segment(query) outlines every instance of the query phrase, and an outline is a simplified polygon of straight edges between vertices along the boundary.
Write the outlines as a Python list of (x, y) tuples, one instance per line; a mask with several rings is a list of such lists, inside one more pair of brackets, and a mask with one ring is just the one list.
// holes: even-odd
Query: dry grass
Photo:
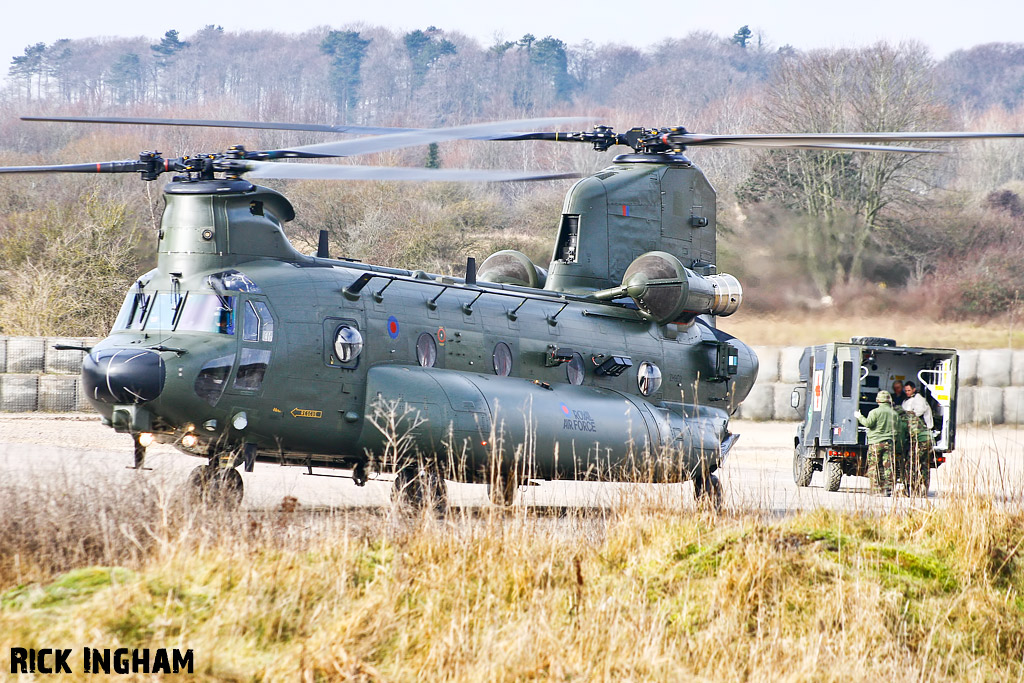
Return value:
[(520, 509), (455, 512), (446, 519), (406, 516), (394, 510), (310, 513), (286, 500), (275, 513), (238, 513), (180, 508), (173, 490), (96, 481), (92, 490), (71, 489), (55, 480), (29, 488), (4, 486), (0, 507), (0, 647), (193, 647), (200, 680), (751, 680), (1011, 680), (1024, 676), (1023, 513), (998, 509), (989, 498), (970, 491), (949, 494), (942, 505), (887, 514), (812, 512), (774, 520), (752, 509), (717, 516), (686, 510), (669, 496), (627, 499), (609, 511), (545, 515)]

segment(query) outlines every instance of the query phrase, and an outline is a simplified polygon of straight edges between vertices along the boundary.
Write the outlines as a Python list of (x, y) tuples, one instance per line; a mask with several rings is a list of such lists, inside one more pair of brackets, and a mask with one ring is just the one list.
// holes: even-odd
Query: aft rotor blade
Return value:
[(350, 125), (339, 125), (313, 124), (278, 122), (261, 122), (226, 120), (114, 117), (52, 117), (22, 116), (22, 120), (31, 121), (89, 123), (172, 126), (213, 127), (255, 129), (301, 131), (377, 135), (419, 131), (425, 129), (411, 128), (385, 127)]
[(309, 154), (338, 157), (372, 153), (457, 139), (474, 139), (487, 140), (508, 138), (509, 134), (527, 128), (575, 123), (589, 119), (578, 117), (552, 117), (544, 118), (494, 122), (444, 128), (427, 129), (397, 133), (371, 138), (363, 138), (301, 146), (271, 151), (267, 153), (269, 158), (280, 158), (287, 157), (291, 154), (304, 155)]
[[(708, 135), (684, 133), (667, 133), (662, 138), (666, 144), (682, 146), (732, 146), (770, 148), (820, 149), (822, 144), (834, 149), (852, 149), (860, 151), (923, 151), (915, 148), (894, 148), (886, 149), (872, 145), (896, 142), (937, 142), (961, 140), (1023, 138), (1024, 133), (957, 132), (881, 132), (883, 133), (789, 134)], [(851, 147), (851, 145), (866, 145), (866, 147)]]
[(326, 179), (351, 180), (420, 181), (459, 182), (500, 182), (554, 180), (580, 177), (573, 173), (551, 173), (461, 169), (437, 169), (402, 167), (350, 166), (319, 164), (257, 162), (246, 161), (237, 163), (236, 168), (241, 169), (251, 178), (278, 179)]
[[(76, 164), (56, 165), (0, 167), (0, 173), (126, 173), (146, 171), (150, 165), (136, 160), (127, 161), (114, 161)], [(163, 170), (171, 170), (169, 166)]]

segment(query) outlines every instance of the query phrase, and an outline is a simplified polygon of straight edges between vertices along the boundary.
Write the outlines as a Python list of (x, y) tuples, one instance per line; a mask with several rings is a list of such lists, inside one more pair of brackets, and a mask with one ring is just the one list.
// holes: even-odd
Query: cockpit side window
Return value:
[(235, 319), (234, 309), (236, 297), (190, 292), (184, 302), (176, 329), (178, 331), (192, 331), (216, 333), (230, 335), (234, 335)]
[(243, 341), (250, 342), (264, 342), (269, 343), (273, 341), (274, 321), (269, 309), (264, 302), (248, 300), (245, 305), (243, 313)]
[(143, 294), (137, 285), (131, 288), (124, 301), (113, 326), (114, 331), (122, 330), (141, 329), (152, 295)]

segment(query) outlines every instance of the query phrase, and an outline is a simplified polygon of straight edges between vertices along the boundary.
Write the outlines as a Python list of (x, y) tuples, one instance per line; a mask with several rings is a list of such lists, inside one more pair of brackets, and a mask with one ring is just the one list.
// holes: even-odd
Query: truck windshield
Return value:
[(177, 331), (191, 331), (206, 332), (233, 335), (235, 324), (234, 307), (236, 297), (190, 292), (186, 298), (176, 327)]

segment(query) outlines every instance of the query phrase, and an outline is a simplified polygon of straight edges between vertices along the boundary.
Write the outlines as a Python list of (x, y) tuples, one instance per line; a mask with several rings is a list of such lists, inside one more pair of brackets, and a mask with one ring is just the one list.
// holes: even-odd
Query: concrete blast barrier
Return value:
[(0, 378), (0, 412), (28, 412), (37, 410), (38, 406), (37, 394), (38, 388), (38, 375), (2, 374)]
[(1011, 379), (1010, 384), (1013, 386), (1024, 386), (1024, 350), (1016, 350), (1012, 352), (1011, 363)]
[(774, 397), (774, 384), (757, 382), (752, 388), (747, 397), (741, 405), (737, 414), (737, 418), (761, 421), (765, 421), (773, 419)]
[(44, 368), (44, 351), (46, 342), (45, 338), (29, 337), (10, 337), (7, 341), (7, 372), (13, 374), (42, 373)]
[(788, 383), (776, 384), (774, 388), (774, 404), (773, 415), (775, 420), (786, 421), (792, 421), (801, 419), (806, 404), (802, 404), (802, 408), (794, 409), (791, 405), (791, 395), (796, 385)]
[(38, 410), (46, 412), (75, 412), (79, 410), (79, 377), (71, 375), (40, 375), (38, 382)]
[(994, 387), (975, 387), (974, 392), (974, 401), (973, 422), (981, 424), (1003, 424), (1003, 389)]
[(1013, 355), (1013, 351), (1009, 349), (986, 349), (977, 352), (977, 382), (979, 386), (989, 388), (1001, 388), (1011, 385), (1011, 370)]
[(1004, 424), (1012, 424), (1017, 425), (1024, 424), (1024, 387), (1020, 386), (1008, 387), (1003, 390), (1003, 418)]
[(973, 386), (977, 383), (978, 358), (979, 352), (975, 350), (958, 351), (958, 382), (961, 387), (968, 386)]
[(960, 386), (957, 393), (957, 424), (968, 424), (974, 421), (975, 387)]
[(779, 376), (781, 382), (796, 385), (799, 381), (799, 361), (803, 354), (804, 347), (783, 347), (780, 351)]
[(761, 346), (751, 347), (759, 359), (759, 370), (757, 379), (757, 383), (775, 383), (779, 381), (779, 367), (780, 351), (779, 347)]

